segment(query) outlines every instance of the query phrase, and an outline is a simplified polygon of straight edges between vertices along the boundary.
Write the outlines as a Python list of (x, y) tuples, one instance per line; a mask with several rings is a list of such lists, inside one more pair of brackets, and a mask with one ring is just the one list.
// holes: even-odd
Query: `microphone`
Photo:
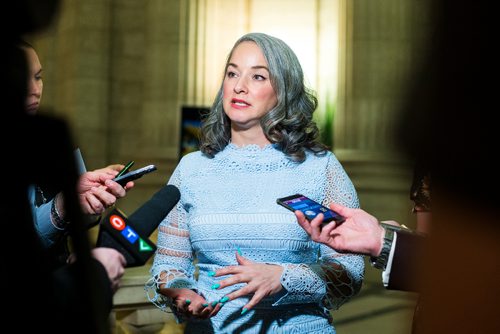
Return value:
[(180, 193), (177, 187), (173, 185), (166, 185), (152, 196), (149, 200), (136, 210), (129, 218), (136, 230), (140, 235), (149, 236), (155, 231), (159, 224), (178, 202), (180, 198)]
[(156, 245), (148, 239), (150, 236), (169, 212), (170, 212), (180, 199), (180, 193), (177, 187), (168, 184), (157, 192), (128, 218), (119, 209), (115, 208), (101, 221), (97, 242), (97, 247), (109, 247), (117, 250), (124, 255), (127, 262), (126, 267), (132, 267), (144, 265), (154, 253), (156, 249)]

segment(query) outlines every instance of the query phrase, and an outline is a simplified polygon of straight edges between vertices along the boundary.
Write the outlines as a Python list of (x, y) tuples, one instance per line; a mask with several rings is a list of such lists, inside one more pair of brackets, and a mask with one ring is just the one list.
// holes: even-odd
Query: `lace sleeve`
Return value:
[[(171, 299), (159, 293), (160, 286), (164, 288), (186, 288), (196, 290), (196, 282), (194, 278), (194, 273), (193, 256), (189, 236), (189, 232), (186, 221), (186, 213), (183, 207), (182, 199), (160, 224), (158, 234), (157, 249), (152, 267), (150, 271), (152, 276), (148, 281), (145, 286), (147, 297), (151, 302), (164, 311), (168, 311), (168, 307), (175, 313)], [(180, 181), (180, 177), (177, 169), (168, 183), (179, 187)]]
[[(363, 257), (358, 255), (338, 254), (338, 253), (322, 256), (317, 264), (283, 264), (284, 270), (281, 277), (281, 282), (286, 291), (278, 301), (273, 304), (274, 306), (279, 305), (297, 303), (321, 303), (326, 309), (337, 309), (343, 304), (349, 300), (359, 292), (363, 278), (364, 268), (364, 264)], [(325, 248), (329, 248), (325, 246), (320, 247)]]
[[(285, 264), (281, 278), (281, 282), (286, 291), (285, 295), (278, 300), (274, 305), (294, 303), (305, 303), (318, 302), (328, 309), (336, 309), (357, 294), (360, 290), (364, 274), (364, 261), (362, 256), (353, 254), (341, 254), (324, 245), (320, 245), (320, 256), (317, 263), (311, 264)], [(336, 158), (332, 154), (329, 161), (326, 176), (324, 205), (328, 206), (332, 201), (350, 207), (359, 207), (359, 201), (353, 184)]]

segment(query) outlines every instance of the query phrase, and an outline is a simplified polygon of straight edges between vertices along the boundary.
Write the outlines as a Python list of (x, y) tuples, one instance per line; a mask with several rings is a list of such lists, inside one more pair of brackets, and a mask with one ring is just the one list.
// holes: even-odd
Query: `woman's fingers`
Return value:
[(246, 313), (247, 311), (251, 309), (261, 301), (261, 300), (267, 295), (261, 292), (256, 292), (248, 303), (244, 306), (243, 306), (241, 315), (242, 314)]

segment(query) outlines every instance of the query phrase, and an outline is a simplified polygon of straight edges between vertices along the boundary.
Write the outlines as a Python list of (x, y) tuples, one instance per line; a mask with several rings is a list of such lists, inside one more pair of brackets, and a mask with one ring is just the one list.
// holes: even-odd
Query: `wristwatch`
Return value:
[(62, 218), (57, 208), (57, 199), (59, 195), (58, 193), (54, 198), (51, 207), (51, 220), (53, 224), (57, 229), (64, 230), (68, 227), (69, 222)]
[(389, 256), (392, 245), (394, 238), (394, 233), (396, 230), (400, 230), (400, 228), (396, 226), (381, 223), (381, 225), (385, 231), (381, 253), (378, 257), (371, 257), (370, 259), (372, 266), (378, 269), (385, 270)]

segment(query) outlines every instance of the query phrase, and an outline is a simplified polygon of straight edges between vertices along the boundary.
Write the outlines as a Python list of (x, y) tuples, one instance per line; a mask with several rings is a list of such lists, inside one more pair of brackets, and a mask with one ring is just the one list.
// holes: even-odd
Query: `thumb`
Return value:
[(92, 170), (95, 172), (99, 172), (115, 174), (115, 172), (119, 172), (119, 171), (126, 166), (119, 164), (113, 164), (105, 167), (99, 168)]
[(121, 164), (111, 164), (104, 168), (105, 170), (110, 171), (116, 171), (118, 172), (122, 170), (125, 166)]
[(345, 217), (350, 216), (354, 213), (351, 211), (355, 210), (336, 203), (331, 203), (330, 206), (330, 208)]

